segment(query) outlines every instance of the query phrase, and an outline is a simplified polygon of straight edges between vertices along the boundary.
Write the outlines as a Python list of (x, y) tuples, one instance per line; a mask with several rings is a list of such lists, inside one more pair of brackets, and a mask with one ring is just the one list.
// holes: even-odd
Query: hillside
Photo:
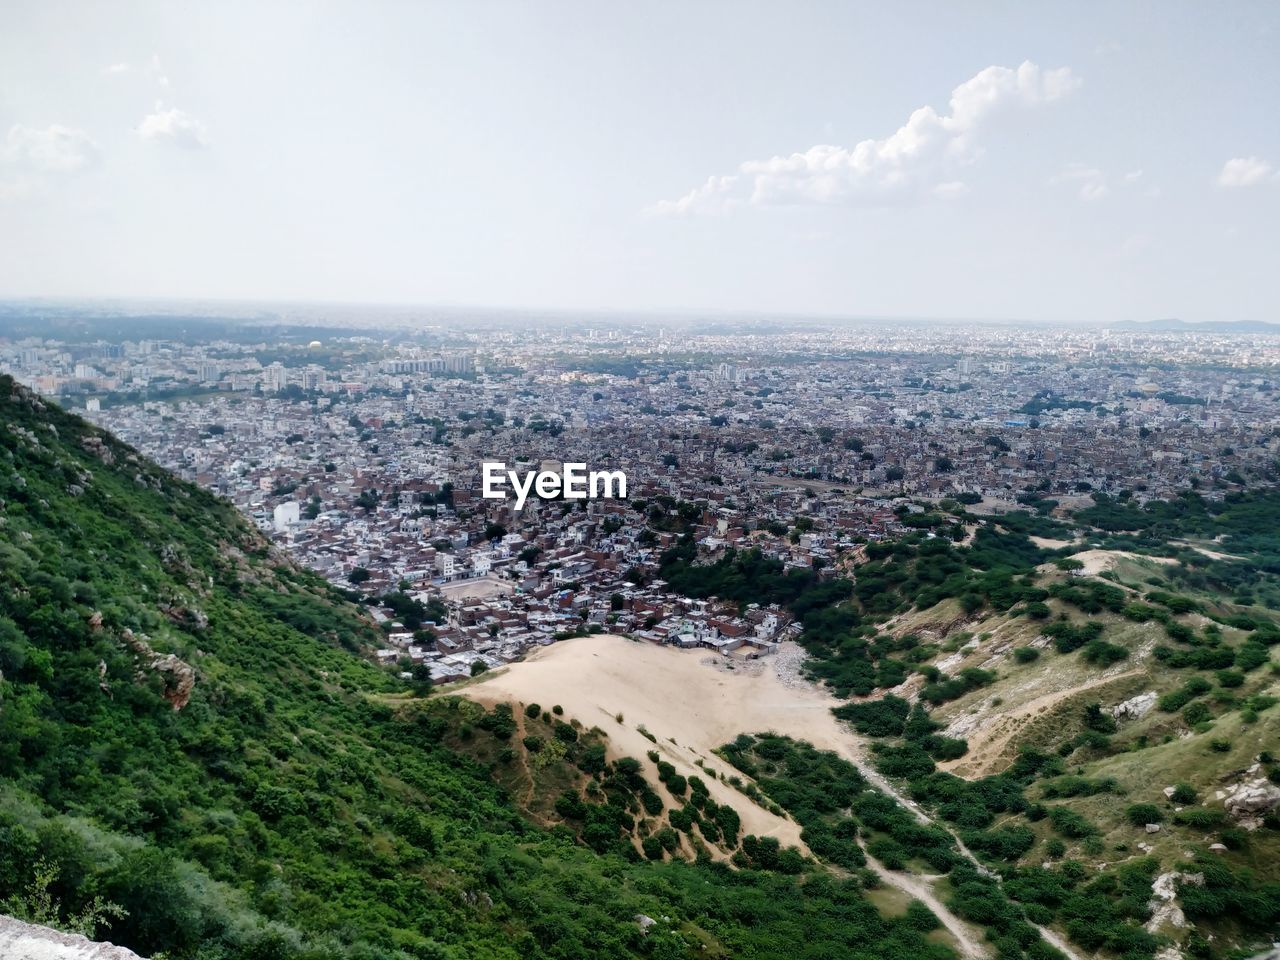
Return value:
[(1277, 505), (1271, 492), (1143, 507), (1099, 497), (1068, 512), (1045, 505), (988, 519), (950, 503), (911, 518), (919, 532), (867, 548), (841, 579), (789, 572), (753, 551), (700, 566), (685, 539), (663, 561), (688, 593), (787, 603), (803, 623), (808, 672), (826, 691), (701, 664), (695, 655), (604, 637), (558, 645), (547, 656), (573, 668), (556, 672), (536, 657), (451, 695), (418, 696), (362, 656), (382, 638), (358, 606), (278, 554), (227, 504), (171, 476), (123, 444), (0, 379), (0, 911), (172, 958), (405, 958), (806, 957), (875, 958), (1232, 957), (1263, 943), (1280, 925), (1279, 775)]
[[(1074, 944), (1106, 957), (1227, 957), (1268, 944), (1280, 930), (1280, 633), (1277, 623), (1276, 582), (1280, 497), (1266, 490), (1213, 501), (1154, 502), (1143, 508), (1101, 497), (1092, 506), (1051, 517), (1022, 512), (979, 521), (957, 505), (922, 522), (932, 533), (870, 548), (867, 562), (855, 568), (854, 599), (809, 616), (805, 640), (816, 657), (808, 669), (852, 700), (835, 711), (874, 740), (875, 766), (923, 804), (994, 871), (1031, 918), (1065, 932)], [(975, 520), (982, 525), (968, 550), (951, 546)]]
[[(123, 444), (0, 378), (0, 912), (112, 940), (142, 954), (181, 958), (382, 958), (889, 957), (945, 959), (954, 955), (926, 907), (882, 912), (867, 898), (870, 876), (815, 867), (738, 831), (725, 813), (711, 827), (706, 806), (685, 811), (738, 856), (735, 867), (706, 858), (686, 863), (664, 833), (645, 848), (636, 835), (635, 814), (646, 800), (628, 765), (575, 746), (570, 758), (589, 782), (578, 831), (544, 830), (490, 774), (513, 762), (509, 706), (501, 705), (459, 724), (458, 700), (434, 697), (424, 703), (359, 655), (380, 636), (355, 606), (275, 553), (228, 505), (164, 472)], [(579, 776), (561, 762), (566, 783)]]

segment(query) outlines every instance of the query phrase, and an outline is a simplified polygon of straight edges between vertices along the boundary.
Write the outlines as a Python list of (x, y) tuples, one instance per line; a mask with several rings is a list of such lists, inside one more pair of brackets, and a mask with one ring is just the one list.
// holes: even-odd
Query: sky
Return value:
[(1106, 322), (1174, 317), (1193, 321), (1280, 320), (1280, 4), (1176, 2), (644, 2), (525, 0), (521, 2), (83, 2), (0, 0), (0, 297), (222, 298), (580, 309), (669, 310)]

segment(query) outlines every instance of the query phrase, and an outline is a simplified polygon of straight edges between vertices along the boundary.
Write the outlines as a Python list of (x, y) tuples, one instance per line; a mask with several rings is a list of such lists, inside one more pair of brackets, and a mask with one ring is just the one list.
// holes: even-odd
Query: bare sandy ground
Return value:
[(1067, 540), (1053, 539), (1035, 536), (1028, 536), (1033, 544), (1044, 549), (1059, 549), (1072, 546), (1077, 540)]
[[(859, 737), (832, 716), (831, 708), (841, 702), (795, 675), (799, 647), (788, 642), (780, 655), (728, 668), (728, 660), (705, 650), (685, 651), (603, 634), (555, 643), (458, 691), (484, 704), (506, 701), (564, 707), (565, 715), (606, 731), (610, 757), (631, 756), (641, 760), (653, 749), (685, 775), (701, 775), (715, 801), (731, 804), (741, 816), (744, 833), (777, 837), (782, 844), (804, 848), (797, 823), (759, 807), (717, 776), (736, 773), (711, 752), (743, 733), (776, 732), (831, 750), (858, 766), (873, 785), (895, 797), (924, 822), (928, 822), (918, 805), (904, 797), (867, 764)], [(973, 929), (955, 916), (934, 894), (930, 880), (904, 872), (886, 870), (871, 858), (868, 863), (890, 885), (926, 903), (941, 920), (965, 957), (983, 957), (988, 952)], [(655, 744), (640, 731), (640, 726), (657, 738)], [(646, 759), (646, 774), (654, 770)]]
[(443, 585), (439, 588), (441, 593), (445, 598), (456, 601), (467, 599), (477, 599), (482, 600), (497, 596), (508, 595), (514, 592), (516, 586), (510, 582), (490, 577), (456, 582)]
[[(701, 775), (716, 802), (731, 803), (742, 816), (744, 832), (776, 837), (783, 843), (802, 847), (797, 824), (756, 806), (718, 777), (736, 772), (711, 752), (743, 733), (775, 731), (849, 754), (851, 734), (845, 732), (830, 711), (837, 701), (808, 684), (783, 684), (768, 659), (727, 669), (726, 660), (706, 650), (685, 651), (603, 634), (560, 642), (543, 648), (461, 692), (482, 702), (513, 701), (563, 706), (566, 715), (606, 732), (610, 757), (632, 756), (642, 760), (653, 749), (685, 775)], [(641, 732), (641, 727), (657, 739), (653, 742)]]
[(1115, 567), (1118, 562), (1123, 559), (1144, 560), (1167, 565), (1179, 563), (1175, 558), (1156, 557), (1143, 555), (1125, 551), (1093, 549), (1084, 551), (1074, 554), (1072, 558), (1081, 561), (1084, 565), (1083, 573), (1095, 575)]

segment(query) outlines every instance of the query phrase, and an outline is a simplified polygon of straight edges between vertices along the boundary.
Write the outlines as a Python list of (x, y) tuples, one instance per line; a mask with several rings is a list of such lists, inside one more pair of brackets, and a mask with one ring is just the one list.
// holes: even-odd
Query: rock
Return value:
[(1163, 788), (1162, 792), (1166, 798), (1172, 798), (1176, 788), (1172, 786), (1168, 786), (1170, 787)]
[(159, 654), (151, 648), (145, 635), (136, 635), (126, 627), (122, 634), (123, 639), (137, 657), (143, 661), (143, 668), (152, 670), (164, 675), (165, 687), (163, 694), (173, 707), (174, 711), (179, 711), (188, 704), (195, 682), (195, 669), (173, 654)]
[(650, 928), (655, 925), (657, 921), (647, 915), (641, 914), (637, 914), (634, 919), (639, 929), (642, 934), (647, 934)]
[(1161, 825), (1156, 823), (1147, 823), (1145, 826), (1146, 833), (1151, 834), (1158, 833), (1161, 829)]
[(22, 922), (6, 916), (0, 916), (0, 957), (11, 958), (15, 960), (141, 960), (138, 955), (127, 949), (107, 943), (98, 943), (79, 935), (66, 933)]
[(1209, 846), (1209, 851), (1217, 853), (1224, 853), (1229, 849), (1223, 843), (1214, 843)]
[(100, 437), (94, 436), (86, 436), (81, 439), (80, 444), (85, 451), (98, 459), (104, 464), (109, 466), (115, 463), (114, 454), (104, 443)]
[(1152, 884), (1153, 899), (1147, 905), (1152, 914), (1146, 925), (1147, 931), (1154, 933), (1166, 924), (1175, 928), (1186, 927), (1185, 915), (1176, 902), (1177, 890), (1176, 882), (1179, 876), (1175, 871), (1158, 875)]
[(1142, 718), (1154, 708), (1158, 698), (1155, 691), (1148, 691), (1123, 702), (1112, 709), (1112, 714), (1115, 719), (1134, 720)]
[(1262, 818), (1280, 806), (1280, 787), (1262, 777), (1233, 786), (1225, 798), (1224, 805), (1228, 813), (1238, 820), (1254, 820)]

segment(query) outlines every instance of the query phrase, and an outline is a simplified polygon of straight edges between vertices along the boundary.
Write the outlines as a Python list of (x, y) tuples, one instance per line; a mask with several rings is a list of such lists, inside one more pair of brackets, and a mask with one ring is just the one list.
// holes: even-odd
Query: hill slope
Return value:
[(929, 932), (938, 922), (923, 907), (887, 919), (863, 896), (863, 875), (815, 869), (760, 845), (754, 865), (672, 862), (659, 844), (648, 863), (632, 843), (628, 796), (612, 789), (627, 773), (617, 764), (595, 770), (602, 807), (582, 807), (587, 845), (567, 831), (544, 832), (522, 816), (483, 764), (445, 746), (450, 738), (510, 736), (497, 709), (473, 729), (450, 728), (438, 709), (419, 709), (395, 680), (357, 655), (380, 637), (358, 611), (319, 580), (284, 561), (227, 504), (167, 474), (125, 445), (0, 378), (0, 912), (97, 934), (142, 953), (179, 958), (382, 958), (871, 957), (949, 958), (954, 953)]

